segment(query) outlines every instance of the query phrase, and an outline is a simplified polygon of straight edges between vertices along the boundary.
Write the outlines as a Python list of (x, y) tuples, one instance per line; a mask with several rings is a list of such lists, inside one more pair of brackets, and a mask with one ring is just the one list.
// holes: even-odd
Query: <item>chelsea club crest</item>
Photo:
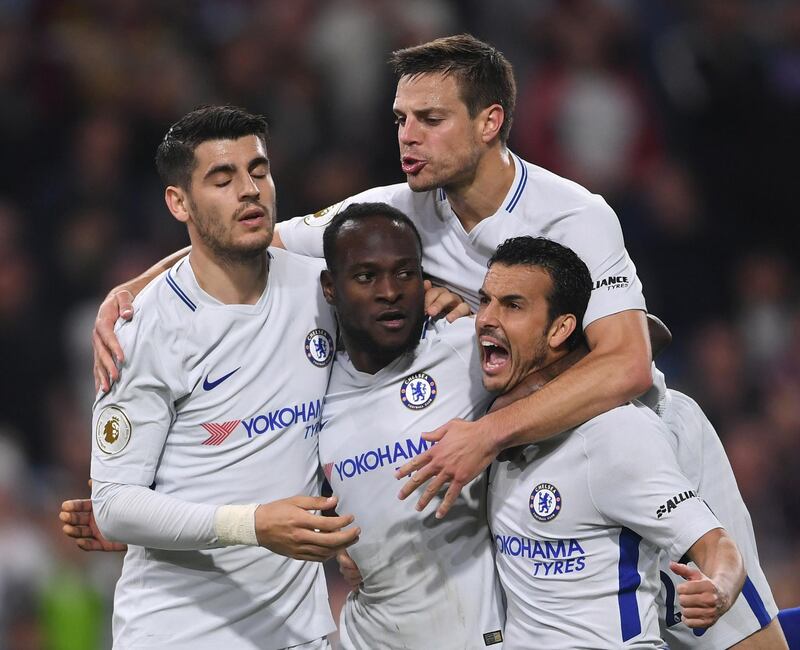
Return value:
[(432, 377), (423, 372), (418, 372), (408, 377), (402, 382), (400, 390), (400, 395), (402, 403), (408, 408), (414, 410), (422, 409), (430, 405), (434, 400), (437, 394), (437, 388), (436, 383)]
[(331, 361), (335, 352), (332, 337), (326, 330), (317, 328), (309, 332), (305, 340), (305, 353), (309, 361), (314, 365), (318, 367), (326, 367)]
[(529, 507), (531, 513), (535, 519), (541, 522), (546, 522), (553, 519), (559, 514), (562, 504), (562, 498), (557, 488), (553, 485), (549, 483), (539, 483), (533, 490), (530, 496)]

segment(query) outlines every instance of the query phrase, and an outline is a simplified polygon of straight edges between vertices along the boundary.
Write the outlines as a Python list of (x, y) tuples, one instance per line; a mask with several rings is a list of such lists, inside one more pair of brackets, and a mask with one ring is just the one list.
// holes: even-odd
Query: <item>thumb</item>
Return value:
[(676, 574), (687, 580), (699, 580), (704, 577), (702, 573), (699, 569), (691, 567), (687, 565), (672, 561), (670, 564), (670, 569)]
[(431, 281), (427, 279), (426, 278), (423, 282), (423, 287), (425, 291), (431, 290), (432, 286), (433, 286)]

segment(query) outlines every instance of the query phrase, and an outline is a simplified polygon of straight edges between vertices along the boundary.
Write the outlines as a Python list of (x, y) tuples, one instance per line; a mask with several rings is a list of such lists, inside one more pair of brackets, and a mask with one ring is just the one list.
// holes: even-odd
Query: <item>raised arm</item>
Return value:
[(637, 310), (627, 310), (595, 321), (585, 331), (590, 353), (540, 390), (473, 422), (453, 420), (423, 437), (437, 444), (398, 470), (398, 478), (414, 474), (401, 490), (399, 497), (404, 499), (421, 485), (433, 477), (418, 502), (418, 509), (423, 509), (444, 484), (449, 482), (450, 486), (437, 512), (438, 517), (444, 516), (466, 483), (483, 471), (503, 449), (520, 445), (534, 443), (582, 423), (593, 417), (633, 399), (648, 390), (652, 384), (651, 355), (645, 312)]
[(167, 256), (136, 277), (112, 289), (101, 304), (95, 322), (92, 334), (94, 361), (93, 370), (96, 390), (109, 391), (111, 384), (119, 379), (118, 367), (124, 360), (124, 353), (114, 332), (115, 325), (119, 317), (129, 321), (133, 316), (133, 300), (143, 288), (157, 276), (174, 265), (192, 250), (189, 246)]
[(687, 554), (698, 568), (675, 562), (670, 563), (671, 570), (686, 580), (676, 587), (684, 621), (689, 628), (710, 627), (730, 608), (740, 593), (745, 577), (745, 570), (741, 556), (732, 538), (720, 527), (706, 533), (691, 546)]

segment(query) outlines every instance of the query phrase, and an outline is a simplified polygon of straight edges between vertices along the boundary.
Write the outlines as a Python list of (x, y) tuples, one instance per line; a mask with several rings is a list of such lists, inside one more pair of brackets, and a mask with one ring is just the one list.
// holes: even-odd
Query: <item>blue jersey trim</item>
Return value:
[(623, 527), (620, 532), (619, 541), (620, 554), (618, 569), (619, 586), (618, 595), (622, 640), (627, 641), (641, 633), (641, 623), (636, 596), (636, 592), (641, 583), (641, 578), (638, 571), (639, 545), (642, 539), (639, 535), (629, 529)]
[(770, 623), (771, 617), (767, 611), (762, 599), (755, 586), (747, 575), (746, 577), (742, 589), (742, 593), (757, 619), (762, 628)]
[(167, 283), (170, 287), (189, 308), (193, 311), (195, 311), (197, 307), (179, 286), (171, 275), (171, 270), (167, 272), (165, 278)]
[(521, 168), (521, 176), (516, 189), (511, 199), (506, 207), (506, 212), (512, 212), (516, 206), (526, 185), (528, 174), (527, 168), (524, 162), (515, 154), (513, 154)]

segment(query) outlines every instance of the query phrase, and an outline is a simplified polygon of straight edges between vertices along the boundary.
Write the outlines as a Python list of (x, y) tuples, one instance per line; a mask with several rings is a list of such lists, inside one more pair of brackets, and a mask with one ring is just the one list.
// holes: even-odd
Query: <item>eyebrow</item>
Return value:
[[(236, 167), (230, 163), (221, 163), (212, 166), (206, 173), (202, 179), (206, 179), (218, 173), (225, 173), (234, 174)], [(260, 165), (264, 164), (269, 165), (269, 160), (263, 156), (257, 156), (249, 162), (247, 169), (251, 171)]]
[[(520, 294), (504, 294), (506, 295), (494, 296), (497, 300), (503, 303), (513, 301), (526, 301), (529, 299), (524, 296)], [(490, 299), (493, 298), (485, 291), (482, 288), (478, 290), (479, 297)]]

